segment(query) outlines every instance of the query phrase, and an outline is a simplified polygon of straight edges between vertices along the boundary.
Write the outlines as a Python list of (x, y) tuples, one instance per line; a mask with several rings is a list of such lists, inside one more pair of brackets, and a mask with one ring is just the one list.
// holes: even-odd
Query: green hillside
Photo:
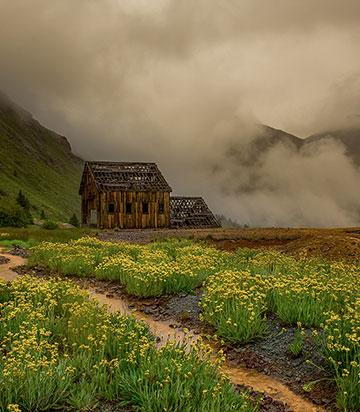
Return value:
[(67, 221), (74, 212), (79, 216), (80, 212), (80, 200), (78, 193), (82, 167), (82, 160), (73, 154), (67, 139), (44, 127), (27, 112), (16, 105), (5, 95), (0, 92), (0, 203), (13, 203), (20, 188), (29, 199), (31, 204), (31, 212), (36, 220), (39, 216), (43, 208), (48, 217), (56, 220)]

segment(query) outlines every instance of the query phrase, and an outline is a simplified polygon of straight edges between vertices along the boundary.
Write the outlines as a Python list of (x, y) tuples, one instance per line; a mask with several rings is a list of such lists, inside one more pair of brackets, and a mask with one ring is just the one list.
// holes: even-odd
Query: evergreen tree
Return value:
[(45, 214), (44, 209), (42, 209), (40, 217), (41, 220), (45, 220), (46, 219), (46, 215)]
[(22, 192), (22, 190), (20, 190), (18, 195), (16, 199), (16, 203), (22, 208), (23, 208), (28, 219), (29, 224), (33, 224), (33, 220), (30, 211), (30, 203), (28, 199)]
[(16, 199), (17, 204), (23, 208), (27, 211), (30, 211), (30, 203), (26, 196), (22, 193), (22, 190), (20, 190), (18, 195)]
[(79, 221), (76, 214), (74, 213), (71, 217), (69, 223), (74, 226), (77, 227), (79, 227)]

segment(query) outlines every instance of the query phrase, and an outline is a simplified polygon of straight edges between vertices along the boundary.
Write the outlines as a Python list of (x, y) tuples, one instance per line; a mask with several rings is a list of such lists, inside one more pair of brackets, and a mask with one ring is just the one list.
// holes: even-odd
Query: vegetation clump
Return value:
[(46, 220), (43, 225), (43, 229), (49, 230), (53, 230), (58, 229), (58, 224), (52, 221), (48, 220)]
[(97, 301), (89, 298), (87, 293), (68, 281), (51, 280), (46, 282), (24, 277), (9, 284), (0, 280), (0, 338), (2, 354), (0, 358), (0, 412), (10, 411), (92, 410), (103, 401), (114, 401), (120, 406), (130, 405), (139, 411), (210, 411), (229, 410), (250, 412), (257, 409), (245, 394), (235, 393), (232, 386), (220, 371), (220, 362), (210, 362), (208, 349), (201, 342), (193, 343), (189, 351), (185, 343), (178, 343), (171, 338), (158, 350), (154, 338), (145, 324), (137, 322), (133, 316), (127, 316), (118, 312), (111, 314), (105, 305), (99, 307)]
[(293, 340), (289, 346), (289, 350), (291, 354), (295, 357), (298, 357), (301, 353), (303, 349), (304, 340), (303, 335), (304, 337), (304, 331), (301, 327), (301, 323), (299, 321), (298, 325), (298, 329)]

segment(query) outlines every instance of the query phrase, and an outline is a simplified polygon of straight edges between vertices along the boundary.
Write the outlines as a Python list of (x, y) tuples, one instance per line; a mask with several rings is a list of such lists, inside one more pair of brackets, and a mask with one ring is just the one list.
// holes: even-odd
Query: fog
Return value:
[(51, 0), (1, 0), (0, 8), (0, 88), (33, 114), (43, 124), (67, 136), (75, 152), (87, 159), (125, 161), (156, 161), (177, 195), (203, 195), (213, 210), (236, 219), (242, 224), (279, 226), (359, 226), (359, 169), (345, 154), (344, 145), (331, 139), (299, 147), (278, 142), (261, 151), (256, 143), (263, 123), (301, 137), (359, 122), (360, 108), (360, 25), (360, 3), (356, 0), (300, 0), (271, 2), (267, 0), (197, 0), (101, 0)]

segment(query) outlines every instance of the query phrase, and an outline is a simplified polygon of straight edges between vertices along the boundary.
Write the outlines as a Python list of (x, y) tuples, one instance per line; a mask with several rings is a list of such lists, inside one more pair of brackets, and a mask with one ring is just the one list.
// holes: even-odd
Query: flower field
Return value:
[(224, 260), (224, 255), (219, 251), (213, 248), (205, 248), (188, 241), (173, 241), (156, 243), (144, 246), (123, 243), (117, 244), (109, 242), (103, 242), (94, 238), (82, 238), (68, 243), (51, 243), (47, 242), (33, 248), (29, 261), (29, 265), (45, 264), (52, 269), (64, 274), (72, 274), (80, 276), (94, 275), (98, 278), (116, 280), (125, 285), (128, 293), (141, 297), (156, 296), (173, 293), (188, 292), (201, 285), (208, 276), (216, 271)]
[(253, 411), (257, 409), (244, 394), (235, 393), (232, 386), (220, 372), (220, 362), (210, 362), (207, 347), (199, 343), (192, 344), (191, 351), (185, 351), (185, 346), (170, 339), (158, 350), (153, 337), (145, 324), (137, 322), (134, 318), (119, 313), (111, 314), (105, 306), (100, 307), (88, 294), (69, 281), (53, 280), (46, 282), (24, 277), (11, 283), (0, 282), (0, 337), (1, 347), (0, 368), (0, 412), (6, 411), (85, 410), (93, 410), (104, 401), (113, 402), (118, 405), (130, 405), (137, 411), (209, 411), (215, 412), (220, 410)]
[(30, 264), (44, 264), (62, 273), (83, 276), (94, 275), (99, 278), (117, 280), (125, 286), (128, 293), (141, 297), (158, 296), (165, 294), (188, 292), (203, 284), (202, 313), (203, 321), (215, 327), (217, 334), (230, 343), (241, 344), (263, 336), (267, 333), (266, 315), (271, 312), (288, 324), (299, 324), (314, 328), (313, 334), (321, 352), (328, 362), (339, 390), (337, 397), (338, 405), (343, 409), (356, 410), (360, 404), (360, 282), (358, 265), (326, 261), (304, 257), (296, 259), (274, 251), (240, 249), (236, 253), (222, 252), (213, 248), (183, 240), (175, 240), (150, 244), (145, 246), (104, 242), (91, 238), (83, 238), (66, 244), (44, 243), (32, 249)]

